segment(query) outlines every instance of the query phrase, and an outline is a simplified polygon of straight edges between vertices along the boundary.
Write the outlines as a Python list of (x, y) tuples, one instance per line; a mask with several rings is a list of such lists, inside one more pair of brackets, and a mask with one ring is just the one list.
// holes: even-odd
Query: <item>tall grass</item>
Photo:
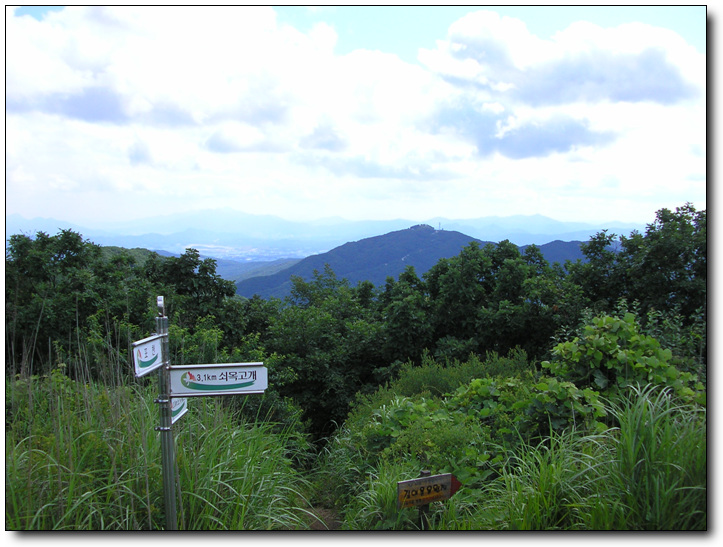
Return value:
[(478, 514), (469, 516), (470, 526), (480, 529), (554, 530), (705, 530), (707, 526), (706, 415), (705, 408), (677, 402), (669, 389), (649, 387), (632, 389), (625, 401), (609, 404), (620, 426), (596, 436), (578, 436), (573, 432), (554, 435), (538, 445), (523, 444), (505, 463), (501, 477), (486, 487), (483, 498), (487, 500)]
[(614, 455), (609, 438), (605, 435), (591, 436), (581, 436), (573, 432), (555, 433), (548, 439), (538, 444), (522, 443), (503, 465), (502, 475), (485, 489), (485, 508), (487, 515), (494, 516), (494, 521), (484, 520), (482, 526), (498, 529), (519, 530), (564, 530), (589, 529), (586, 515), (592, 507), (597, 507), (604, 502), (608, 519), (614, 522), (623, 514), (621, 505), (609, 497), (607, 490), (607, 463)]
[(402, 530), (419, 529), (418, 510), (411, 508), (397, 509), (397, 481), (415, 478), (420, 472), (407, 462), (391, 462), (383, 460), (374, 472), (368, 474), (361, 488), (357, 490), (351, 498), (345, 512), (345, 516), (342, 527), (347, 530)]
[(74, 382), (57, 369), (48, 376), (22, 379), (6, 378), (6, 528), (16, 530), (70, 530), (149, 529), (157, 527), (159, 504), (152, 490), (158, 484), (157, 472), (152, 463), (160, 458), (152, 452), (158, 452), (151, 414), (153, 405), (148, 405), (149, 394), (137, 386), (118, 387), (110, 390), (98, 385)]
[[(135, 384), (110, 388), (98, 384), (72, 381), (58, 368), (46, 377), (6, 378), (6, 530), (153, 530), (165, 527), (160, 442), (154, 427), (158, 422), (158, 407), (152, 402), (157, 395), (155, 386)], [(189, 400), (189, 412), (175, 425), (180, 499), (179, 528), (193, 530), (239, 529), (291, 529), (305, 527), (310, 520), (305, 499), (308, 484), (292, 465), (293, 452), (304, 449), (297, 423), (280, 428), (267, 423), (245, 423), (227, 411), (218, 401)]]
[[(616, 426), (600, 434), (557, 433), (537, 444), (521, 442), (508, 452), (496, 478), (463, 486), (452, 499), (430, 505), (430, 524), (436, 530), (705, 530), (707, 526), (707, 417), (705, 408), (679, 401), (669, 389), (649, 387), (630, 389), (625, 398), (607, 402)], [(129, 380), (127, 384), (110, 387), (89, 380), (71, 380), (61, 365), (45, 376), (6, 377), (6, 530), (157, 530), (165, 526), (160, 441), (154, 427), (158, 422), (156, 383), (149, 379)], [(281, 530), (308, 529), (314, 518), (310, 500), (334, 507), (343, 514), (343, 528), (351, 530), (383, 529), (406, 530), (419, 527), (417, 511), (396, 509), (396, 483), (417, 476), (422, 465), (413, 457), (395, 453), (369, 460), (353, 440), (365, 423), (362, 409), (332, 438), (318, 461), (313, 484), (295, 462), (309, 462), (310, 449), (298, 419), (287, 413), (284, 424), (269, 422), (263, 415), (248, 420), (249, 410), (224, 404), (221, 398), (189, 399), (189, 411), (175, 426), (179, 530)]]
[(612, 403), (613, 411), (620, 425), (616, 437), (615, 464), (611, 473), (611, 481), (628, 511), (628, 519), (637, 529), (656, 530), (704, 530), (707, 526), (707, 453), (706, 408), (684, 404), (676, 400), (669, 389), (660, 389), (648, 386), (634, 389), (630, 397), (618, 403)]
[(177, 439), (177, 456), (182, 502), (180, 511), (183, 529), (200, 530), (284, 530), (306, 528), (311, 517), (308, 497), (311, 485), (293, 465), (298, 450), (303, 449), (304, 443), (299, 443), (299, 423), (290, 423), (280, 430), (273, 424), (266, 422), (246, 423), (239, 428), (239, 417), (228, 413), (219, 399), (200, 398), (188, 402), (194, 407), (183, 419), (190, 418)]

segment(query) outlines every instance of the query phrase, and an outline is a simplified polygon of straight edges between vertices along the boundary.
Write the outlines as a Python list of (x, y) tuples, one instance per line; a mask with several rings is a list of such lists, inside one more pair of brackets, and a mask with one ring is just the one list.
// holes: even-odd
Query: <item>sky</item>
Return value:
[(336, 216), (351, 220), (461, 218), (538, 214), (564, 221), (614, 221), (651, 223), (657, 210), (690, 204), (706, 209), (706, 6), (584, 6), (246, 7), (139, 6), (42, 8), (6, 8), (6, 214), (59, 219), (94, 228), (107, 222), (221, 207), (298, 221)]

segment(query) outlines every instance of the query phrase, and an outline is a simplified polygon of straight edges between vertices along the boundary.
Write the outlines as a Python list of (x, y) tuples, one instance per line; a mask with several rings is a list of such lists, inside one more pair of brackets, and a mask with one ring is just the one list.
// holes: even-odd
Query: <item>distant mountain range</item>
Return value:
[[(479, 240), (456, 231), (437, 230), (428, 225), (417, 225), (407, 229), (344, 244), (326, 253), (310, 256), (276, 273), (249, 278), (236, 283), (237, 293), (248, 298), (258, 295), (264, 298), (275, 297), (282, 298), (289, 295), (292, 287), (291, 276), (298, 276), (307, 281), (313, 278), (314, 270), (322, 273), (327, 263), (339, 278), (347, 278), (353, 287), (360, 281), (367, 280), (379, 286), (384, 284), (388, 276), (395, 278), (408, 266), (414, 266), (416, 273), (420, 276), (428, 270), (441, 259), (455, 256), (472, 241), (478, 241), (482, 246), (492, 242)], [(550, 263), (583, 258), (579, 241), (571, 242), (554, 241), (540, 246), (541, 252)]]
[(236, 284), (238, 294), (243, 296), (282, 297), (290, 294), (292, 275), (311, 280), (314, 270), (321, 272), (328, 263), (339, 278), (347, 278), (353, 285), (366, 279), (378, 286), (383, 285), (389, 276), (396, 278), (410, 264), (420, 277), (442, 258), (454, 257), (473, 240), (483, 245), (507, 239), (519, 246), (522, 253), (529, 244), (537, 244), (549, 263), (584, 258), (579, 244), (604, 229), (623, 234), (645, 229), (642, 225), (611, 223), (607, 226), (577, 223), (564, 223), (540, 216), (490, 217), (466, 220), (433, 219), (433, 223), (418, 224), (407, 220), (373, 221), (347, 221), (333, 217), (308, 223), (287, 221), (276, 217), (253, 215), (223, 209), (103, 225), (90, 228), (59, 220), (38, 218), (28, 220), (16, 214), (6, 216), (6, 237), (19, 233), (33, 235), (39, 231), (53, 235), (64, 229), (70, 229), (101, 246), (153, 250), (162, 255), (180, 255), (188, 248), (196, 248), (202, 256), (216, 259), (218, 275)]
[[(400, 219), (380, 221), (349, 221), (339, 218), (327, 218), (309, 222), (291, 221), (268, 215), (254, 215), (226, 208), (151, 217), (147, 219), (99, 223), (93, 226), (81, 226), (71, 222), (49, 218), (26, 219), (16, 214), (6, 215), (6, 236), (18, 233), (33, 235), (40, 230), (54, 236), (60, 229), (71, 229), (100, 245), (162, 250), (179, 255), (191, 246), (205, 256), (241, 262), (267, 262), (292, 258), (299, 259), (326, 252), (346, 243), (406, 229), (420, 222)], [(584, 241), (604, 229), (627, 235), (634, 230), (643, 231), (645, 226), (641, 224), (560, 222), (540, 215), (491, 217), (457, 220), (434, 218), (422, 222), (440, 231), (458, 232), (483, 241), (497, 242), (506, 239), (519, 246), (534, 244), (541, 245), (555, 241)]]

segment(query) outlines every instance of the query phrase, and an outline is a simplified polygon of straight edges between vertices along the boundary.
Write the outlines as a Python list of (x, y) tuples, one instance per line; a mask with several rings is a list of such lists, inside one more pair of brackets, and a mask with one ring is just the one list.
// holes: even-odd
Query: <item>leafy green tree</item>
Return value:
[(417, 275), (413, 266), (408, 266), (399, 276), (398, 281), (388, 277), (384, 292), (380, 297), (381, 314), (383, 325), (383, 351), (384, 359), (389, 363), (411, 359), (418, 362), (424, 350), (432, 344), (432, 329), (429, 305), (424, 283)]
[(154, 258), (146, 262), (145, 270), (147, 278), (159, 289), (167, 293), (167, 313), (181, 327), (193, 327), (199, 319), (209, 315), (217, 316), (221, 313), (226, 299), (235, 296), (235, 286), (233, 282), (221, 278), (216, 272), (216, 261), (210, 258), (202, 259), (196, 249), (190, 248), (180, 257)]
[(689, 203), (673, 212), (664, 208), (657, 212), (655, 221), (648, 226), (644, 236), (635, 232), (628, 238), (621, 238), (620, 260), (624, 268), (624, 278), (627, 284), (626, 296), (639, 302), (644, 313), (650, 309), (663, 310), (677, 309), (684, 318), (692, 318), (698, 310), (705, 309), (707, 293), (707, 228), (706, 210), (698, 211)]
[(345, 279), (339, 279), (329, 264), (325, 264), (323, 273), (316, 270), (313, 271), (313, 278), (310, 282), (306, 282), (299, 276), (292, 276), (292, 287), (289, 302), (294, 305), (305, 309), (308, 308), (321, 305), (326, 299), (334, 297), (337, 291), (342, 287), (348, 288), (350, 283)]
[(689, 203), (673, 212), (664, 208), (657, 212), (655, 221), (648, 226), (644, 235), (634, 231), (629, 237), (610, 234), (605, 231), (599, 233), (581, 246), (587, 262), (579, 261), (567, 264), (573, 282), (580, 286), (596, 312), (612, 312), (620, 298), (638, 302), (643, 313), (651, 309), (663, 310), (676, 309), (683, 317), (692, 319), (701, 310), (705, 313), (707, 294), (707, 257), (706, 210), (698, 211)]
[(432, 323), (435, 339), (451, 337), (461, 340), (475, 339), (477, 332), (477, 311), (486, 305), (494, 288), (494, 277), (493, 262), (491, 254), (494, 247), (489, 243), (483, 250), (477, 242), (472, 242), (455, 257), (440, 260), (424, 275), (432, 302)]
[(532, 355), (539, 357), (546, 355), (551, 341), (557, 333), (570, 329), (577, 325), (587, 302), (581, 288), (571, 280), (569, 276), (558, 263), (539, 273), (533, 270), (533, 274), (524, 281), (525, 312), (527, 321), (526, 330), (523, 334), (526, 340), (519, 345)]
[(352, 289), (346, 279), (338, 279), (328, 265), (323, 273), (315, 272), (312, 280), (308, 282), (299, 277), (292, 278), (293, 287), (286, 306), (271, 318), (264, 339), (268, 351), (278, 354), (286, 367), (294, 373), (294, 379), (283, 387), (282, 394), (293, 398), (304, 411), (304, 418), (310, 421), (312, 433), (318, 438), (326, 435), (345, 419), (356, 393), (377, 386), (383, 381), (380, 354), (380, 323), (375, 319), (373, 307), (363, 305), (370, 302), (369, 287), (364, 284)]
[(6, 250), (6, 372), (27, 372), (34, 361), (47, 362), (50, 356), (52, 341), (58, 342), (69, 348), (78, 348), (78, 328), (85, 325), (85, 320), (97, 310), (99, 281), (94, 269), (101, 260), (100, 248), (70, 230), (63, 230), (54, 237), (39, 231), (33, 239), (25, 235), (11, 235)]
[(262, 298), (255, 294), (251, 299), (242, 300), (241, 307), (241, 317), (238, 319), (243, 322), (243, 330), (249, 334), (257, 334), (265, 341), (270, 324), (281, 314), (284, 307), (283, 303), (280, 299), (274, 298), (267, 300)]
[(516, 347), (523, 348), (531, 357), (540, 356), (547, 351), (550, 339), (556, 330), (567, 324), (576, 322), (583, 303), (580, 291), (567, 278), (566, 273), (558, 264), (551, 268), (537, 247), (531, 245), (522, 256), (517, 248), (507, 240), (495, 245), (488, 244), (483, 249), (475, 241), (461, 251), (458, 256), (441, 260), (424, 276), (428, 288), (431, 322), (437, 355), (463, 359), (471, 352), (483, 354), (491, 350), (503, 354)]
[[(55, 237), (39, 231), (34, 238), (24, 235), (11, 235), (6, 251), (6, 371), (27, 373), (52, 366), (53, 359), (69, 360), (69, 374), (106, 378), (119, 376), (120, 371), (108, 371), (108, 364), (125, 362), (130, 342), (154, 328), (155, 295), (165, 295), (178, 325), (192, 327), (203, 318), (213, 315), (220, 329), (233, 341), (241, 303), (230, 298), (235, 292), (233, 284), (220, 278), (215, 271), (215, 260), (201, 260), (196, 250), (191, 249), (179, 258), (162, 259), (152, 252), (143, 265), (138, 263), (138, 254), (118, 249), (108, 253), (71, 230), (62, 230)], [(83, 361), (83, 371), (74, 369), (79, 361)]]

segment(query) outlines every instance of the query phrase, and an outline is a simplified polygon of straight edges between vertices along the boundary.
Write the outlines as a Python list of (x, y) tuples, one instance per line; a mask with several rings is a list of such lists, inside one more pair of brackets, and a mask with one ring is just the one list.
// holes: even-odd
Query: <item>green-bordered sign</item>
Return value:
[(171, 423), (173, 424), (178, 420), (188, 411), (187, 400), (186, 398), (176, 398), (171, 400), (172, 409), (171, 412)]
[(132, 344), (132, 351), (136, 377), (141, 377), (157, 369), (163, 365), (162, 349), (162, 340), (166, 334), (159, 334), (137, 341)]
[(219, 365), (211, 364), (176, 366), (170, 366), (170, 398), (184, 397), (245, 394), (263, 393), (268, 385), (268, 373), (262, 362), (236, 363)]

